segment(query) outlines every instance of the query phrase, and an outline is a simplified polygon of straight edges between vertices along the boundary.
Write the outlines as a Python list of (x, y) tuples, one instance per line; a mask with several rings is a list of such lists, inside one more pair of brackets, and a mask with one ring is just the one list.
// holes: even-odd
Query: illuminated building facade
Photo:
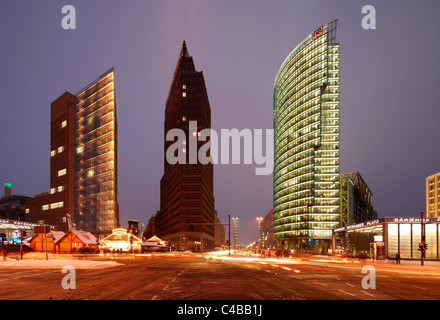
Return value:
[(377, 219), (377, 212), (373, 209), (372, 200), (373, 195), (370, 189), (365, 182), (359, 172), (348, 172), (340, 175), (340, 205), (341, 203), (340, 215), (341, 221), (340, 226), (346, 226), (370, 220)]
[(358, 240), (353, 243), (356, 252), (366, 251), (370, 253), (370, 245), (374, 245), (374, 255), (376, 259), (395, 259), (397, 253), (399, 253), (402, 259), (421, 260), (421, 252), (418, 245), (422, 242), (422, 233), (425, 239), (424, 243), (428, 244), (425, 253), (426, 260), (440, 260), (440, 221), (436, 218), (425, 218), (409, 217), (386, 217), (384, 218), (371, 220), (347, 226), (340, 227), (333, 230), (333, 253), (339, 252), (341, 243), (336, 242), (338, 238), (347, 238), (344, 234), (353, 234), (364, 235), (369, 241), (365, 241), (360, 237), (351, 237)]
[(99, 237), (110, 233), (119, 226), (119, 213), (117, 199), (117, 130), (114, 73), (113, 67), (77, 94), (75, 102), (75, 192), (76, 201), (74, 221), (78, 229), (88, 231)]
[(440, 172), (426, 178), (426, 217), (440, 217)]
[(116, 116), (114, 86), (114, 70), (110, 69), (99, 78), (82, 90), (76, 95), (66, 92), (54, 101), (51, 105), (50, 185), (50, 191), (37, 195), (26, 201), (26, 220), (56, 226), (57, 230), (66, 232), (72, 229), (78, 229), (88, 231), (97, 236), (101, 234), (110, 234), (119, 224), (119, 218), (117, 200), (117, 185)]
[(274, 237), (280, 247), (301, 249), (326, 248), (330, 246), (332, 230), (340, 224), (339, 210), (339, 45), (336, 41), (337, 19), (309, 34), (286, 58), (279, 70), (274, 83), (274, 162), (273, 191)]
[[(202, 251), (213, 250), (215, 242), (215, 220), (213, 186), (213, 163), (201, 164), (198, 159), (189, 160), (191, 138), (200, 136), (201, 130), (211, 128), (211, 111), (205, 84), (203, 73), (195, 70), (193, 58), (189, 55), (185, 41), (183, 43), (166, 103), (164, 129), (164, 172), (161, 182), (160, 211), (158, 211), (154, 219), (156, 235), (166, 240), (174, 247), (194, 251)], [(181, 129), (185, 134), (186, 139), (181, 151), (185, 154), (186, 163), (169, 164), (165, 156), (168, 148), (176, 142), (166, 140), (167, 133), (173, 129)], [(197, 122), (196, 130), (190, 129), (190, 121)], [(202, 143), (197, 142), (197, 154)]]

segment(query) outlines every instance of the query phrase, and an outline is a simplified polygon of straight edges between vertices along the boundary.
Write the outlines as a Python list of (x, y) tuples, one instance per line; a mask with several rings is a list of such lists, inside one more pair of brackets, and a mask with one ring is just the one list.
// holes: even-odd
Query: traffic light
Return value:
[(419, 243), (419, 247), (418, 250), (420, 251), (424, 251), (425, 248), (424, 243)]
[(426, 242), (424, 245), (424, 249), (427, 250), (428, 248), (428, 244)]

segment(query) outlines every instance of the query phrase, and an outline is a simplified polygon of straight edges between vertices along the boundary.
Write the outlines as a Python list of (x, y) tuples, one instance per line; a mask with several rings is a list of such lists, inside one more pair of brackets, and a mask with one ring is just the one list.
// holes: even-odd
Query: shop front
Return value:
[[(421, 244), (423, 244), (426, 260), (440, 260), (439, 247), (440, 218), (427, 218), (387, 217), (368, 221), (353, 225), (334, 229), (332, 239), (332, 252), (337, 253), (342, 251), (347, 248), (352, 251), (354, 247), (357, 252), (364, 251), (372, 253), (376, 259), (395, 259), (398, 253), (401, 259), (416, 260), (420, 260), (422, 252), (421, 248)], [(365, 235), (364, 240), (360, 241), (359, 234)]]

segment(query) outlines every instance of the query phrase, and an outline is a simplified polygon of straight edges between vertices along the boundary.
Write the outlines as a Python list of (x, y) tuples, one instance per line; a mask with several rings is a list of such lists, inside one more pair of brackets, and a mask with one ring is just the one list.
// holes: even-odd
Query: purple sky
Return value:
[[(380, 216), (420, 216), (420, 211), (425, 210), (425, 177), (440, 171), (440, 119), (438, 79), (440, 74), (440, 38), (437, 33), (440, 1), (284, 1), (230, 0), (214, 1), (113, 1), (107, 0), (83, 1), (66, 0), (23, 1), (3, 1), (0, 10), (0, 71), (0, 183), (11, 182), (13, 193), (31, 196), (49, 190), (50, 132), (50, 103), (65, 91), (75, 93), (111, 67), (115, 68), (118, 127), (118, 197), (122, 227), (130, 218), (145, 223), (159, 208), (160, 180), (163, 173), (163, 127), (165, 104), (181, 45), (184, 38), (197, 70), (204, 72), (212, 113), (213, 129), (272, 129), (272, 100), (274, 79), (281, 64), (294, 47), (316, 28), (338, 18), (337, 39), (341, 47), (340, 62), (341, 172), (359, 171), (373, 192), (373, 204)], [(238, 240), (241, 245), (257, 240), (258, 230), (257, 216), (265, 216), (272, 206), (272, 176), (254, 176), (255, 165), (216, 165), (214, 169), (214, 193), (219, 217), (226, 223), (228, 214), (239, 217)], [(362, 30), (362, 5), (375, 5), (377, 15), (376, 30)], [(74, 5), (77, 13), (76, 30), (63, 30), (61, 8), (66, 4)]]

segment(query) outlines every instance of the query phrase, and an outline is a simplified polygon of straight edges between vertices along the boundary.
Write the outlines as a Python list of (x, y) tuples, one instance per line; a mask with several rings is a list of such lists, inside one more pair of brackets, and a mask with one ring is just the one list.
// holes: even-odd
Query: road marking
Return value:
[(323, 286), (328, 286), (325, 284), (317, 281), (313, 281), (314, 283), (319, 284)]
[(167, 284), (162, 290), (166, 291), (168, 288), (170, 284)]
[(370, 296), (375, 297), (373, 294), (371, 294), (364, 290), (361, 290), (362, 292)]
[(417, 288), (423, 290), (428, 290), (428, 289), (421, 287), (413, 285), (412, 286), (412, 287)]
[(250, 293), (251, 296), (259, 300), (263, 300), (265, 299), (261, 296), (255, 293)]
[(354, 287), (354, 285), (347, 282), (345, 282), (346, 284), (352, 287)]
[(309, 267), (314, 268), (321, 270), (333, 272), (337, 271), (336, 270), (324, 268), (319, 267), (311, 265), (305, 264), (298, 264), (300, 265)]
[(340, 289), (341, 290), (337, 290), (339, 291), (352, 296), (357, 296), (353, 294)]

